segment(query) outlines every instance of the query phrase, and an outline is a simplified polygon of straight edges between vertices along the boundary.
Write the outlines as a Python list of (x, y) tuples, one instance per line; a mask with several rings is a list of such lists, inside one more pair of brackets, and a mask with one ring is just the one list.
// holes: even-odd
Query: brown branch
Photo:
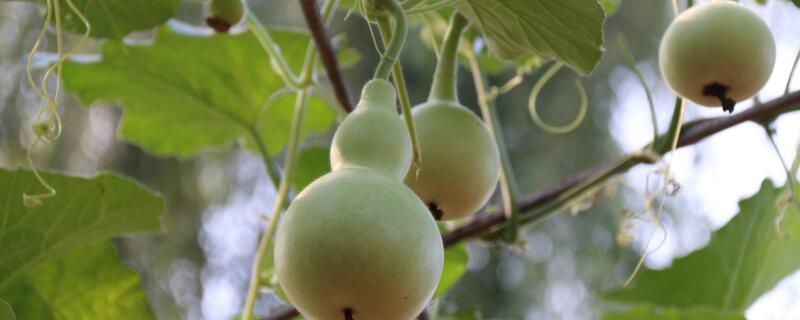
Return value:
[[(317, 4), (316, 0), (299, 0), (305, 18), (319, 52), (335, 95), (342, 108), (348, 112), (352, 111), (353, 107), (346, 88), (336, 55), (332, 47)], [(331, 2), (336, 0), (327, 0)]]
[[(742, 112), (732, 115), (700, 120), (685, 124), (678, 143), (679, 147), (689, 146), (719, 132), (744, 122), (753, 121), (758, 122), (772, 119), (782, 114), (800, 109), (800, 90), (759, 105), (749, 108)], [(607, 170), (625, 158), (620, 158), (595, 166), (556, 183), (546, 188), (528, 195), (521, 199), (519, 204), (520, 212), (529, 212), (542, 206), (556, 199), (567, 191), (596, 175)], [(506, 218), (503, 211), (498, 211), (478, 216), (472, 221), (443, 235), (444, 246), (449, 246), (467, 238), (478, 236), (503, 223)], [(621, 173), (638, 164), (645, 163), (646, 159), (636, 159), (616, 168)], [(658, 140), (664, 139), (663, 134)]]

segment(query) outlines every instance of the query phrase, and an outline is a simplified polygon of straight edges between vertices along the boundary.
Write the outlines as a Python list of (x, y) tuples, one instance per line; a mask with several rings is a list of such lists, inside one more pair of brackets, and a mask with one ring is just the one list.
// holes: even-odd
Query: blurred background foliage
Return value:
[[(263, 215), (271, 211), (274, 191), (258, 158), (239, 147), (203, 151), (196, 159), (154, 158), (139, 148), (116, 139), (121, 111), (110, 102), (97, 102), (87, 109), (75, 95), (65, 95), (61, 111), (67, 127), (55, 145), (36, 149), (35, 160), (41, 168), (86, 174), (109, 170), (134, 178), (166, 197), (168, 206), (162, 223), (165, 233), (129, 236), (113, 241), (122, 259), (141, 274), (150, 304), (159, 319), (229, 319), (240, 311), (258, 236), (264, 224)], [(636, 195), (624, 190), (576, 215), (560, 214), (523, 230), (524, 244), (517, 246), (503, 246), (481, 241), (470, 241), (468, 270), (457, 284), (436, 303), (442, 313), (493, 319), (587, 319), (600, 317), (604, 304), (597, 296), (622, 284), (638, 260), (643, 240), (653, 228), (639, 228), (633, 247), (617, 245), (621, 209), (638, 205)], [(594, 72), (582, 80), (589, 95), (590, 107), (585, 121), (577, 130), (564, 135), (550, 135), (532, 124), (526, 104), (533, 85), (543, 72), (542, 67), (526, 77), (517, 88), (497, 100), (498, 110), (521, 194), (527, 194), (585, 168), (610, 159), (630, 149), (630, 143), (614, 134), (615, 114), (629, 111), (619, 104), (630, 101), (620, 89), (639, 86), (625, 66), (616, 38), (624, 35), (650, 85), (656, 88), (661, 129), (665, 129), (673, 99), (658, 76), (656, 58), (660, 36), (673, 16), (668, 1), (604, 1), (607, 9), (619, 5), (605, 23), (606, 52)], [(25, 167), (25, 150), (34, 137), (29, 129), (39, 100), (26, 84), (23, 62), (42, 25), (41, 9), (28, 3), (0, 2), (0, 167)], [(362, 85), (370, 78), (378, 57), (364, 20), (341, 9), (333, 20), (331, 35), (345, 35), (354, 60), (344, 72), (351, 98), (355, 101)], [(720, 227), (701, 214), (680, 214), (700, 207), (694, 198), (681, 196), (670, 199), (663, 219), (675, 244), (668, 247), (667, 258), (693, 250), (708, 240), (710, 229)], [(413, 105), (426, 100), (436, 59), (421, 23), (414, 25), (401, 58)], [(577, 73), (563, 70), (552, 79), (539, 99), (541, 117), (552, 123), (566, 123), (576, 114), (579, 100), (573, 81)], [(270, 26), (305, 27), (296, 1), (251, 0), (249, 6), (259, 19)], [(201, 2), (182, 2), (173, 19), (189, 25), (202, 26), (205, 12)], [(462, 103), (477, 112), (475, 92), (468, 70), (461, 68), (458, 89)], [(329, 142), (333, 131), (311, 134), (301, 147), (318, 156)], [(799, 20), (796, 10), (785, 1), (770, 1), (769, 7), (760, 9), (763, 15), (783, 10), (795, 10), (794, 16), (778, 18)], [(262, 298), (256, 312), (265, 315), (282, 304), (276, 297), (267, 295)], [(488, 80), (498, 86), (514, 75), (514, 67), (499, 68)], [(90, 40), (79, 53), (98, 54), (102, 43)], [(306, 166), (315, 171), (326, 164), (309, 155)], [(647, 137), (650, 131), (648, 122), (634, 127), (636, 134)], [(797, 32), (789, 26), (772, 25), (775, 34)], [(285, 136), (289, 126), (275, 125), (272, 133)], [(646, 101), (641, 98), (632, 105), (646, 111)], [(711, 114), (704, 111), (689, 111), (689, 118)], [(651, 265), (665, 267), (663, 259), (647, 262)], [(53, 38), (47, 38), (45, 50), (52, 51)], [(793, 150), (796, 136), (783, 143)], [(143, 33), (131, 37), (147, 39), (151, 34)], [(291, 108), (291, 99), (285, 99), (284, 110)], [(73, 44), (78, 38), (73, 35), (67, 39)], [(641, 180), (642, 172), (629, 177)], [(499, 204), (499, 194), (492, 203)], [(773, 162), (766, 165), (781, 168)]]

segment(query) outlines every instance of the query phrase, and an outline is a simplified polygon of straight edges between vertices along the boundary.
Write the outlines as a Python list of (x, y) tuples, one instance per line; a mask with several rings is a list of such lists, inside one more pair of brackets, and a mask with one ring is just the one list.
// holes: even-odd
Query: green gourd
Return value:
[(459, 103), (456, 98), (456, 57), (458, 41), (466, 23), (462, 18), (459, 23), (453, 23), (445, 36), (445, 42), (435, 72), (433, 84), (428, 102), (413, 108), (412, 113), (420, 147), (421, 163), (420, 167), (412, 167), (405, 179), (406, 184), (427, 204), (431, 212), (437, 219), (448, 220), (463, 218), (475, 213), (489, 200), (497, 186), (500, 167), (499, 151), (495, 140), (488, 128), (475, 114)]
[(703, 106), (722, 106), (723, 110), (732, 112), (736, 103), (751, 98), (764, 86), (771, 74), (775, 59), (775, 41), (767, 25), (755, 14), (737, 3), (728, 1), (714, 1), (695, 6), (684, 11), (671, 22), (662, 39), (659, 50), (659, 60), (661, 71), (668, 84), (677, 94)]
[(210, 15), (206, 20), (207, 25), (211, 27), (216, 31), (220, 33), (227, 33), (231, 27), (237, 24), (241, 21), (244, 14), (245, 8), (241, 0), (210, 0), (209, 7)]
[(478, 211), (491, 197), (498, 183), (500, 162), (496, 142), (486, 126), (474, 113), (462, 106), (449, 101), (438, 101), (434, 100), (413, 108), (413, 115), (420, 145), (422, 163), (417, 175), (416, 168), (412, 168), (406, 178), (406, 183), (427, 205), (437, 219), (450, 220), (466, 217)]

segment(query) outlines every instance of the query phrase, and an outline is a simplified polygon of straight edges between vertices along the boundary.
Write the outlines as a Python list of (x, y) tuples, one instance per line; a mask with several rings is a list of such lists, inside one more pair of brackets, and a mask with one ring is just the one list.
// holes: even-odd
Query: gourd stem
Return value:
[(455, 13), (451, 18), (440, 53), (434, 75), (432, 88), (430, 93), (429, 100), (456, 101), (456, 85), (458, 44), (462, 34), (468, 24), (467, 20), (460, 14)]
[(664, 139), (659, 141), (653, 141), (656, 143), (654, 150), (660, 154), (664, 154), (669, 151), (672, 150), (677, 143), (680, 134), (680, 130), (682, 126), (684, 105), (684, 98), (678, 97), (675, 102), (674, 109), (671, 121)]
[[(280, 47), (277, 43), (271, 36), (269, 32), (253, 13), (245, 9), (245, 24), (252, 30), (255, 37), (267, 54), (274, 70), (281, 78), (284, 83), (291, 89), (296, 91), (310, 87), (314, 84), (313, 74), (313, 70), (306, 68), (310, 52), (307, 53), (302, 72), (299, 77), (296, 76), (282, 54)], [(322, 10), (322, 20), (326, 23), (334, 11), (338, 0), (327, 0)], [(310, 39), (309, 46), (313, 46), (314, 42)]]
[(311, 82), (303, 83), (302, 79), (298, 78), (291, 69), (281, 53), (280, 48), (268, 31), (257, 19), (254, 14), (248, 11), (245, 16), (245, 20), (248, 27), (252, 30), (254, 35), (269, 57), (273, 69), (281, 78), (284, 83), (290, 88), (295, 90), (309, 86)]
[(380, 61), (377, 67), (373, 78), (380, 79), (388, 79), (392, 67), (398, 59), (404, 45), (407, 33), (407, 21), (405, 13), (402, 7), (394, 0), (377, 0), (376, 2), (384, 9), (388, 11), (395, 19), (395, 27), (389, 44), (382, 56)]
[[(412, 168), (420, 168), (422, 159), (421, 158), (420, 148), (417, 135), (413, 121), (409, 96), (407, 90), (404, 76), (400, 62), (399, 61), (393, 65), (392, 78), (396, 86), (403, 117), (410, 136), (412, 147)], [(380, 17), (377, 19), (379, 26), (379, 32), (384, 40), (384, 44), (387, 44), (387, 39), (391, 37), (391, 28), (389, 19), (384, 17)]]

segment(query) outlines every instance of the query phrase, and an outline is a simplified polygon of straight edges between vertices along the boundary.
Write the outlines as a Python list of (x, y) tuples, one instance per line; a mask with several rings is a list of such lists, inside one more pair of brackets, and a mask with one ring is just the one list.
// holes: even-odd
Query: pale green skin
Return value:
[(385, 80), (372, 80), (366, 84), (362, 92), (361, 99), (354, 112), (347, 116), (335, 133), (331, 147), (330, 158), (333, 171), (345, 167), (372, 168), (400, 181), (407, 173), (412, 160), (411, 141), (407, 128), (397, 113), (395, 107), (395, 93), (393, 85)]
[(736, 3), (727, 1), (716, 1), (692, 7), (675, 18), (668, 28), (662, 39), (659, 54), (661, 72), (670, 86), (677, 94), (703, 106), (720, 106), (719, 98), (703, 95), (703, 89), (706, 85), (717, 82), (730, 87), (727, 96), (737, 102), (748, 99), (756, 94), (768, 80), (773, 69), (775, 57), (775, 43), (769, 28), (758, 16)]
[(226, 22), (230, 25), (234, 25), (238, 24), (241, 20), (243, 16), (244, 12), (244, 5), (242, 4), (242, 0), (210, 0), (210, 8), (211, 16), (218, 18)]
[(417, 175), (417, 168), (412, 167), (405, 180), (406, 184), (427, 204), (435, 203), (436, 207), (443, 212), (442, 220), (450, 220), (462, 218), (477, 212), (491, 197), (498, 183), (500, 165), (499, 152), (495, 140), (486, 126), (475, 114), (464, 107), (451, 102), (433, 101), (415, 107), (412, 112), (421, 150), (421, 167)]
[(350, 308), (354, 319), (410, 320), (419, 314), (432, 296), (437, 285), (443, 268), (443, 244), (435, 222), (422, 202), (403, 183), (369, 169), (346, 168), (334, 171), (318, 179), (301, 192), (291, 204), (278, 230), (275, 248), (275, 263), (279, 283), (292, 304), (307, 318), (323, 320), (344, 318), (344, 309)]

